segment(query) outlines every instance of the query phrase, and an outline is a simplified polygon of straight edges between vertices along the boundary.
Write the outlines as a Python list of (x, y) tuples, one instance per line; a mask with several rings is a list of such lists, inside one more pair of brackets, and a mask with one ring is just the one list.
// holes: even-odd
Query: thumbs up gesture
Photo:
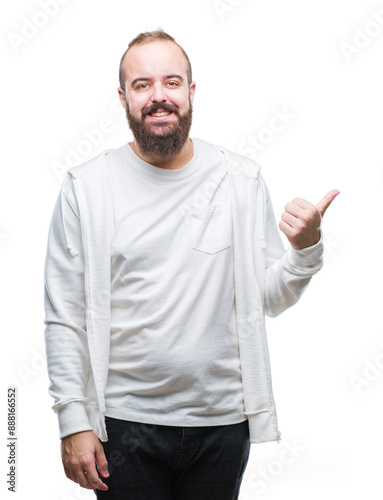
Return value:
[(279, 224), (279, 228), (286, 236), (292, 247), (298, 250), (315, 245), (320, 239), (320, 228), (323, 215), (334, 199), (339, 194), (339, 190), (331, 190), (325, 196), (316, 206), (301, 198), (296, 198), (285, 206), (285, 211), (282, 215)]

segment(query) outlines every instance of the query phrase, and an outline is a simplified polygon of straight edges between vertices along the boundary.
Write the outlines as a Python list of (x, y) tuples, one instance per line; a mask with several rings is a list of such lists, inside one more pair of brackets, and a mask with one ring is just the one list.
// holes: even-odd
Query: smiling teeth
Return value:
[(157, 117), (166, 116), (170, 114), (170, 112), (160, 112), (158, 113), (152, 113), (152, 116)]

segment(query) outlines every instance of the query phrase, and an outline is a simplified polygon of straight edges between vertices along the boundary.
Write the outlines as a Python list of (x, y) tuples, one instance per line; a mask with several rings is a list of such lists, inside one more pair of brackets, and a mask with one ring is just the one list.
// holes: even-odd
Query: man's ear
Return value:
[(118, 89), (119, 98), (124, 108), (126, 108), (126, 98), (124, 90), (120, 87), (118, 87), (117, 91)]
[(191, 82), (189, 86), (189, 93), (190, 101), (193, 102), (195, 94), (196, 88), (196, 84), (195, 82)]

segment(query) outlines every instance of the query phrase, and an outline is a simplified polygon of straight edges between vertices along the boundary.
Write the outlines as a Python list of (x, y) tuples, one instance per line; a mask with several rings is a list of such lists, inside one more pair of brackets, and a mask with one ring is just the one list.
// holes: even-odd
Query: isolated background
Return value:
[[(119, 60), (130, 40), (140, 32), (161, 27), (173, 35), (189, 54), (197, 87), (192, 135), (239, 152), (255, 138), (263, 138), (263, 151), (247, 149), (260, 165), (270, 190), (277, 219), (291, 199), (297, 195), (316, 203), (333, 187), (342, 191), (323, 218), (326, 244), (325, 265), (299, 303), (276, 319), (267, 320), (275, 399), (282, 438), (281, 442), (253, 445), (241, 492), (241, 500), (294, 498), (304, 500), (375, 497), (381, 492), (382, 450), (383, 333), (381, 324), (382, 236), (381, 230), (383, 101), (383, 29), (370, 12), (383, 12), (383, 1), (343, 0), (302, 1), (196, 0), (192, 2), (63, 0), (21, 0), (1, 3), (1, 61), (2, 174), (0, 183), (1, 349), (0, 435), (1, 495), (6, 491), (7, 452), (6, 441), (7, 386), (18, 387), (18, 499), (37, 495), (40, 500), (95, 499), (94, 492), (82, 489), (65, 477), (60, 458), (57, 417), (51, 409), (43, 339), (43, 271), (47, 234), (53, 207), (68, 163), (80, 164), (105, 149), (118, 147), (132, 138), (117, 98)], [(290, 122), (273, 137), (267, 130), (276, 110), (290, 114)], [(14, 41), (30, 21), (42, 26), (19, 46)], [(93, 145), (85, 136), (101, 126), (105, 132)], [(344, 44), (359, 45), (347, 59)], [(52, 16), (44, 18), (42, 5), (50, 3)], [(365, 39), (360, 31), (371, 33)]]

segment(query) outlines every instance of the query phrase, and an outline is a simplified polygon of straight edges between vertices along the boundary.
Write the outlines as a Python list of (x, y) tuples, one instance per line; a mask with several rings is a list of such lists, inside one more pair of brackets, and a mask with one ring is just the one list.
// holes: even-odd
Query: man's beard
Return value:
[[(126, 106), (126, 114), (129, 125), (140, 150), (144, 155), (160, 157), (165, 159), (177, 156), (181, 151), (188, 139), (192, 121), (192, 105), (189, 99), (189, 110), (181, 116), (177, 107), (169, 104), (161, 104), (157, 103), (143, 109), (141, 114), (142, 116), (141, 120), (135, 118), (130, 112), (128, 102)], [(145, 118), (147, 114), (161, 110), (172, 112), (178, 117), (178, 123), (163, 121), (154, 122), (150, 124), (145, 123)], [(155, 127), (159, 132), (152, 132)]]

